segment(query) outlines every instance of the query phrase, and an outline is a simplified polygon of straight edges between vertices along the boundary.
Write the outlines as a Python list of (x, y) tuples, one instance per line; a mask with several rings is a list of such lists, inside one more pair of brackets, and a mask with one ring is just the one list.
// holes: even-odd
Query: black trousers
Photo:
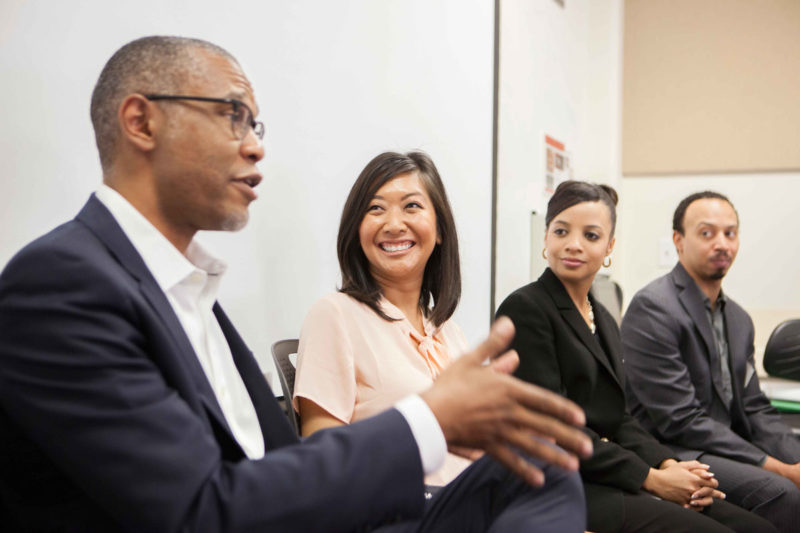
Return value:
[(559, 533), (584, 532), (586, 525), (586, 511), (582, 485), (579, 474), (565, 472), (555, 467), (530, 460), (544, 471), (546, 480), (544, 487), (536, 488), (530, 486), (489, 457), (483, 457), (474, 463), (453, 481), (434, 494), (427, 504), (425, 513), (420, 521), (400, 523), (378, 529), (382, 533), (451, 533), (455, 532), (540, 533), (548, 532)]
[[(710, 533), (736, 532), (747, 533), (777, 533), (777, 529), (768, 521), (724, 500), (717, 500), (709, 507), (701, 512), (685, 508), (675, 503), (659, 499), (645, 492), (640, 492), (635, 494), (625, 493), (624, 497), (622, 528), (613, 532), (680, 533), (693, 533), (697, 532)], [(603, 524), (592, 524), (592, 516), (589, 516), (588, 528), (598, 533), (612, 533), (607, 529), (603, 529)]]

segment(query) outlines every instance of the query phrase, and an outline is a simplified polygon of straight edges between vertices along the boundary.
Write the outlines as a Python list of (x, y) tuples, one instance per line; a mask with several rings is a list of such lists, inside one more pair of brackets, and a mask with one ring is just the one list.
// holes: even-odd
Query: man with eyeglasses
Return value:
[[(150, 36), (125, 45), (106, 64), (93, 93), (91, 108), (104, 182), (75, 218), (27, 246), (10, 261), (0, 277), (0, 515), (5, 529), (87, 531), (534, 531), (581, 531), (586, 520), (576, 457), (591, 454), (590, 442), (576, 426), (583, 424), (583, 412), (569, 401), (510, 377), (517, 356), (503, 352), (514, 333), (509, 321), (497, 323), (486, 342), (454, 363), (429, 390), (405, 399), (383, 414), (353, 425), (320, 432), (301, 443), (288, 424), (253, 357), (215, 299), (225, 265), (193, 240), (197, 230), (235, 230), (244, 226), (261, 177), (256, 164), (264, 155), (253, 89), (233, 56), (204, 40)], [(487, 455), (429, 501), (423, 498), (423, 474), (439, 467), (449, 446), (487, 451)], [(549, 444), (552, 438), (568, 452)]]

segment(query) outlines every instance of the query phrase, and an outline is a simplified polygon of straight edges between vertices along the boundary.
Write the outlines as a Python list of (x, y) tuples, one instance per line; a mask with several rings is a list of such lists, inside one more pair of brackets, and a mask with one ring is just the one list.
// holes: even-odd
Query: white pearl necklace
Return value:
[(595, 334), (596, 330), (596, 326), (594, 320), (594, 314), (592, 305), (587, 296), (586, 301), (589, 307), (588, 318), (589, 316), (589, 327), (592, 334)]

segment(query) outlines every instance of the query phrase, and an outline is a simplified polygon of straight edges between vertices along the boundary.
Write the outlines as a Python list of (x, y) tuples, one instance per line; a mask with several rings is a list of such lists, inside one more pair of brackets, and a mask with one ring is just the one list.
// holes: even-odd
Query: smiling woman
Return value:
[[(361, 229), (369, 226), (367, 213), (381, 211), (381, 188), (385, 194), (389, 189), (383, 187), (398, 178), (412, 178), (401, 180), (400, 186), (413, 187), (403, 194), (415, 194), (418, 199), (423, 192), (430, 203), (424, 207), (418, 202), (408, 202), (407, 211), (417, 214), (423, 212), (433, 214), (436, 226), (436, 245), (426, 259), (420, 288), (407, 294), (413, 297), (416, 293), (419, 303), (413, 302), (414, 309), (407, 310), (413, 315), (430, 312), (429, 320), (435, 324), (440, 325), (453, 315), (461, 294), (461, 282), (458, 241), (453, 216), (445, 190), (437, 169), (430, 158), (425, 153), (413, 152), (404, 155), (391, 152), (386, 152), (374, 158), (362, 171), (351, 190), (343, 210), (337, 241), (337, 251), (342, 277), (341, 291), (368, 305), (376, 312), (385, 318), (377, 304), (385, 289), (371, 273), (374, 266), (362, 241)], [(417, 178), (416, 183), (410, 174)]]
[[(417, 152), (405, 154), (387, 152), (376, 157), (365, 167), (353, 186), (343, 210), (337, 244), (342, 280), (340, 292), (323, 297), (310, 309), (301, 331), (295, 389), (295, 406), (300, 412), (303, 435), (308, 435), (320, 429), (354, 422), (381, 412), (408, 395), (426, 389), (453, 358), (467, 349), (466, 341), (460, 329), (450, 318), (456, 308), (460, 294), (460, 271), (456, 230), (447, 196), (435, 165), (427, 155)], [(426, 478), (428, 485), (444, 485), (458, 475), (471, 462), (451, 454), (442, 469)]]
[[(405, 293), (420, 293), (426, 266), (435, 246), (440, 243), (436, 227), (436, 211), (417, 170), (396, 176), (377, 190), (359, 227), (359, 237), (362, 250), (367, 259), (370, 274), (381, 287), (388, 300), (402, 301)], [(418, 304), (419, 298), (409, 299), (410, 307), (404, 311), (418, 330), (422, 330), (423, 311)]]

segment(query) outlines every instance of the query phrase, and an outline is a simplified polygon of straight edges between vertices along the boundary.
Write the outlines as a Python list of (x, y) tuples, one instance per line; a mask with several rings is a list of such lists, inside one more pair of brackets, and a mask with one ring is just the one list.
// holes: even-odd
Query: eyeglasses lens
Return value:
[(259, 139), (264, 139), (265, 129), (263, 122), (259, 121), (257, 121), (253, 124), (253, 128), (256, 135)]
[(255, 121), (252, 113), (246, 105), (234, 103), (234, 112), (232, 116), (232, 124), (234, 131), (234, 135), (239, 139), (243, 139), (247, 134), (249, 129), (252, 128), (255, 134), (259, 139), (263, 139), (264, 133), (264, 127), (263, 123), (259, 121)]

